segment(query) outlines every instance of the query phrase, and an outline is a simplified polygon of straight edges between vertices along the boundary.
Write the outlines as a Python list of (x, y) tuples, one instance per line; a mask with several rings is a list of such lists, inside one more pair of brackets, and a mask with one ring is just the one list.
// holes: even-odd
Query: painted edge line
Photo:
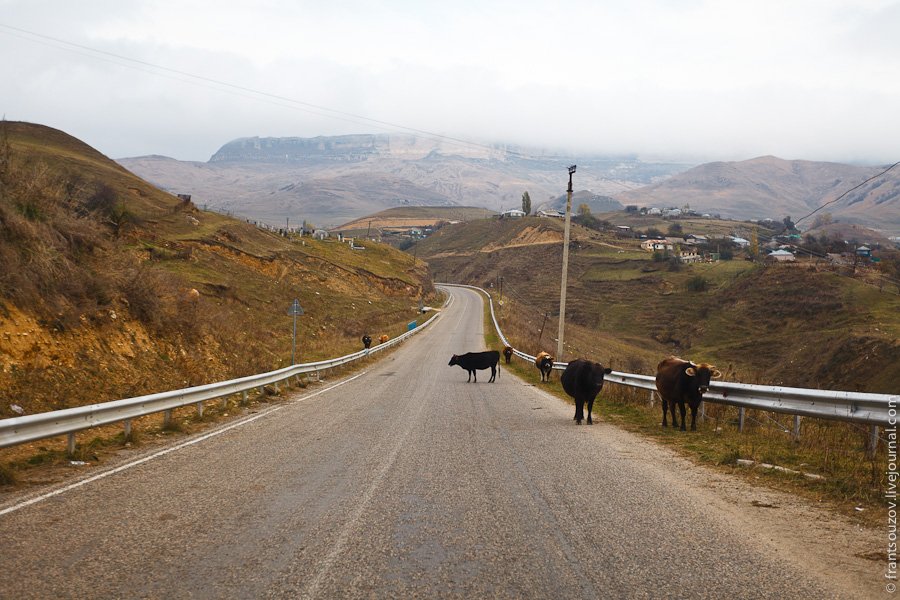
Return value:
[(286, 406), (308, 400), (352, 381), (366, 374), (367, 370), (328, 387), (275, 407), (262, 413), (252, 416), (179, 444), (125, 464), (97, 474), (23, 501), (1, 510), (0, 516), (2, 516), (62, 494), (90, 483), (129, 469), (184, 448), (217, 436), (271, 414), (280, 410)]

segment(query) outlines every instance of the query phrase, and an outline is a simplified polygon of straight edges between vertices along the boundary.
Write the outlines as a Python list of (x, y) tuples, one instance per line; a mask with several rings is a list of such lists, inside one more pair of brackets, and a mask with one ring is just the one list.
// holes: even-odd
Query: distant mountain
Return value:
[(398, 134), (360, 135), (307, 138), (241, 138), (225, 144), (206, 162), (186, 162), (158, 156), (119, 159), (119, 163), (134, 173), (173, 193), (190, 193), (194, 202), (199, 206), (273, 224), (306, 220), (322, 226), (332, 226), (397, 206), (477, 206), (495, 211), (520, 207), (522, 193), (529, 191), (535, 208), (558, 199), (568, 182), (567, 166), (577, 162), (576, 180), (579, 187), (589, 189), (592, 195), (606, 195), (658, 181), (690, 167), (686, 164), (642, 161), (632, 156), (578, 157), (504, 146), (470, 145)]
[[(739, 162), (715, 162), (701, 165), (657, 183), (614, 195), (624, 205), (667, 207), (680, 207), (686, 204), (698, 212), (718, 213), (723, 216), (738, 219), (782, 218), (789, 215), (796, 220), (839, 197), (843, 193), (883, 170), (885, 167), (865, 167), (834, 163), (795, 160), (789, 161), (767, 156)], [(859, 224), (890, 232), (900, 231), (900, 166), (892, 171), (851, 193), (823, 210), (843, 222)], [(808, 229), (813, 223), (809, 220), (799, 224)]]
[[(596, 194), (588, 190), (581, 190), (573, 193), (572, 198), (572, 212), (577, 214), (578, 208), (585, 203), (594, 214), (601, 213), (618, 211), (623, 209), (624, 207), (620, 202), (609, 196)], [(538, 207), (539, 210), (547, 208), (564, 211), (567, 203), (567, 195), (563, 194), (554, 200)]]

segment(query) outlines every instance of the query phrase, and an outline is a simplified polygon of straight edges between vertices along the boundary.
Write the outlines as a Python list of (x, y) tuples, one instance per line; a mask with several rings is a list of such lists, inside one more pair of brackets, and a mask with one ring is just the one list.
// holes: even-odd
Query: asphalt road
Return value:
[(491, 385), (488, 371), (479, 372), (479, 383), (466, 383), (466, 371), (446, 365), (451, 354), (483, 349), (481, 301), (472, 291), (454, 289), (452, 303), (433, 326), (351, 380), (311, 396), (309, 390), (246, 423), (34, 504), (0, 515), (0, 598), (190, 598), (508, 598), (822, 598), (851, 596), (839, 578), (801, 560), (721, 506), (710, 486), (702, 487), (682, 474), (691, 467), (673, 460), (668, 453), (604, 423), (576, 427), (572, 407), (503, 371)]

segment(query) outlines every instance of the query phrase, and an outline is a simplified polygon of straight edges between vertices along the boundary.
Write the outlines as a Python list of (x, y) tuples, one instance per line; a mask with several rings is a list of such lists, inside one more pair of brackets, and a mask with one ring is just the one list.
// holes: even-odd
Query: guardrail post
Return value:
[(738, 431), (743, 433), (745, 418), (745, 410), (744, 406), (739, 408), (738, 423)]
[(870, 428), (869, 437), (866, 450), (866, 456), (871, 459), (875, 457), (877, 451), (879, 438), (879, 429), (878, 425), (871, 425)]
[(172, 420), (172, 409), (169, 409), (164, 411), (164, 415), (163, 428), (167, 428), (171, 426)]
[(198, 414), (198, 418), (202, 418), (203, 417), (204, 407), (204, 401), (200, 401), (196, 403), (197, 412)]
[(800, 427), (801, 417), (798, 415), (794, 415), (793, 420), (793, 425), (792, 438), (795, 440), (799, 440), (800, 436)]
[(248, 402), (248, 393), (245, 389), (242, 393), (241, 405), (246, 405)]
[(76, 443), (75, 433), (73, 432), (67, 435), (67, 457), (71, 458), (75, 455)]
[(649, 399), (649, 403), (648, 405), (651, 409), (654, 405), (654, 390), (650, 390)]
[(124, 419), (124, 441), (130, 441), (132, 436), (132, 423), (131, 419)]
[(706, 417), (705, 406), (705, 402), (701, 401), (699, 407), (699, 419), (701, 423), (705, 422)]
[(223, 396), (222, 399), (221, 406), (222, 410), (223, 410), (227, 409), (228, 403), (228, 396)]

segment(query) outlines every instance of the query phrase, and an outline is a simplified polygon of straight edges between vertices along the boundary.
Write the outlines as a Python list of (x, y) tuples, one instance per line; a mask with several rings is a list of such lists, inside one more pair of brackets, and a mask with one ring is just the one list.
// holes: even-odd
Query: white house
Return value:
[(772, 252), (767, 255), (767, 260), (771, 260), (777, 262), (792, 262), (796, 260), (796, 258), (794, 254), (786, 250), (777, 250)]
[(651, 252), (656, 252), (673, 251), (673, 245), (665, 240), (653, 239), (649, 239), (642, 242), (641, 245), (642, 249)]
[(524, 211), (517, 209), (511, 209), (506, 211), (505, 211), (500, 214), (500, 218), (522, 218), (526, 216), (526, 214)]
[(542, 210), (537, 212), (537, 216), (541, 217), (556, 218), (565, 218), (565, 214), (563, 212), (556, 210)]

